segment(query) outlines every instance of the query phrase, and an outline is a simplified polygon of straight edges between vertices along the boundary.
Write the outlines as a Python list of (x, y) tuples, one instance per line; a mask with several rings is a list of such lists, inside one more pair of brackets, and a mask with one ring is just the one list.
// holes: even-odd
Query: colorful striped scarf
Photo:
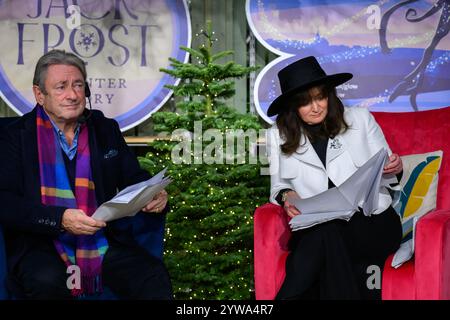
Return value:
[[(83, 210), (89, 217), (95, 212), (96, 208), (95, 186), (92, 177), (90, 162), (90, 153), (88, 137), (88, 128), (85, 123), (80, 127), (76, 159), (75, 196), (71, 188), (62, 153), (53, 125), (41, 106), (37, 106), (37, 131), (42, 203), (46, 205), (57, 206)], [(58, 238), (54, 240), (54, 244), (59, 254), (67, 266), (76, 265), (80, 268), (81, 278), (81, 288), (72, 289), (72, 295), (79, 296), (102, 292), (102, 282), (101, 275), (103, 258), (108, 248), (108, 244), (102, 229), (91, 236), (81, 235), (76, 236), (67, 232), (61, 233)]]

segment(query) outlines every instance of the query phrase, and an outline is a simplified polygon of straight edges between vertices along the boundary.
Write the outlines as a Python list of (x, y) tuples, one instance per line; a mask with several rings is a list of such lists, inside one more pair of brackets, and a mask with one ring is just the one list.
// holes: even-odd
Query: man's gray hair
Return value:
[(43, 55), (37, 62), (33, 79), (33, 85), (38, 86), (43, 93), (47, 94), (45, 87), (45, 82), (47, 74), (48, 67), (52, 65), (68, 65), (73, 66), (79, 69), (83, 77), (84, 81), (86, 81), (87, 74), (86, 72), (85, 63), (79, 57), (72, 53), (66, 52), (64, 50), (60, 50), (54, 49)]

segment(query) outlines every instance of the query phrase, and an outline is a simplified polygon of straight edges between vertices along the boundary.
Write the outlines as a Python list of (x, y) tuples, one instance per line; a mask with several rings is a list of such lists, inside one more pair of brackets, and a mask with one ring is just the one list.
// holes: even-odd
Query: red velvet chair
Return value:
[[(382, 299), (450, 299), (450, 107), (441, 109), (406, 113), (390, 113), (374, 112), (373, 114), (380, 125), (392, 150), (401, 155), (423, 153), (439, 150), (444, 151), (439, 177), (437, 204), (436, 210), (424, 216), (417, 224), (416, 234), (415, 255), (412, 259), (397, 269), (391, 267), (392, 255), (386, 261), (382, 279)], [(268, 203), (256, 209), (254, 216), (254, 262), (256, 299), (273, 299), (278, 291), (285, 277), (284, 267), (288, 252), (287, 245), (290, 235), (287, 216), (281, 207)]]

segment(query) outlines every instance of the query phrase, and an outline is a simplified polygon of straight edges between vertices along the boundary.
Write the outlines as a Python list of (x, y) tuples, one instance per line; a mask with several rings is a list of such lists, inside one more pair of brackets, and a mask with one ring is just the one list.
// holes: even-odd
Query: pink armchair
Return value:
[[(443, 150), (444, 154), (439, 176), (437, 203), (437, 209), (419, 220), (416, 231), (415, 257), (397, 269), (390, 267), (392, 256), (387, 259), (383, 273), (382, 282), (382, 299), (450, 299), (450, 107), (441, 109), (406, 113), (390, 113), (374, 112), (373, 114), (380, 125), (392, 150), (401, 155), (423, 153), (438, 150)], [(268, 203), (256, 209), (254, 216), (254, 262), (256, 299), (273, 299), (278, 291), (285, 277), (284, 267), (288, 252), (287, 245), (290, 235), (287, 216), (281, 207)]]

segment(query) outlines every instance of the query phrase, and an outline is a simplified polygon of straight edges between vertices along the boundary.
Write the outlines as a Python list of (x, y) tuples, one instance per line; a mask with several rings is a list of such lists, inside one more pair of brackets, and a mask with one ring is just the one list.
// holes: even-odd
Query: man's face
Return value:
[(37, 102), (43, 106), (45, 111), (54, 122), (59, 123), (72, 123), (76, 121), (83, 112), (86, 104), (85, 91), (85, 83), (82, 75), (79, 69), (74, 66), (68, 65), (51, 65), (47, 70), (47, 74), (45, 82), (46, 95), (41, 91), (38, 86), (33, 86), (33, 91)]

